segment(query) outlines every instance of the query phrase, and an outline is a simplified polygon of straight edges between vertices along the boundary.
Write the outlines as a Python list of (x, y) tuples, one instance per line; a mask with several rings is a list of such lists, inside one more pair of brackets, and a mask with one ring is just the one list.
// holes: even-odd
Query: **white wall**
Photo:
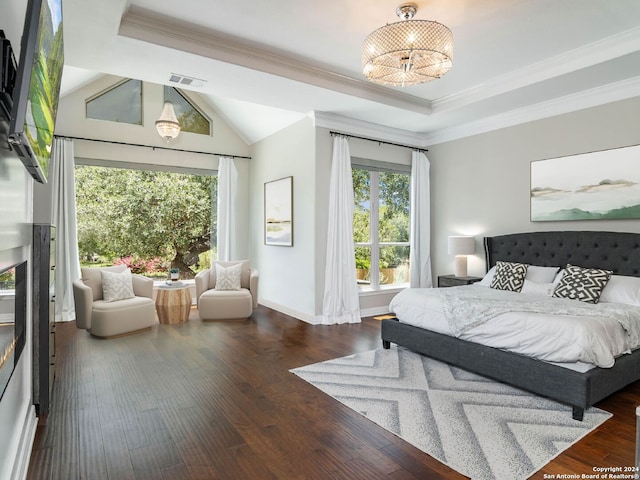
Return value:
[[(26, 475), (31, 447), (35, 433), (36, 423), (35, 411), (32, 405), (31, 382), (32, 374), (31, 309), (30, 305), (32, 289), (29, 283), (27, 294), (27, 320), (26, 343), (20, 359), (0, 402), (0, 479), (22, 478)], [(7, 123), (4, 118), (0, 123), (0, 269), (30, 259), (31, 253), (32, 191), (32, 180), (20, 161), (7, 147)], [(4, 30), (15, 51), (16, 58), (19, 58), (20, 41), (26, 8), (26, 0), (6, 0), (0, 3), (0, 29)]]
[[(316, 205), (315, 198), (316, 184), (315, 129), (310, 118), (304, 119), (253, 145), (251, 167), (250, 224), (252, 250), (250, 259), (261, 275), (259, 291), (260, 303), (309, 322), (314, 321), (316, 310), (315, 258), (318, 241), (316, 230)], [(293, 247), (264, 245), (264, 183), (293, 175)]]
[(482, 237), (486, 236), (529, 231), (556, 230), (602, 230), (640, 232), (640, 220), (620, 220), (553, 222), (533, 222), (529, 221), (530, 161), (640, 144), (640, 97), (633, 99), (609, 104), (429, 147), (428, 157), (431, 162), (432, 208), (432, 254), (434, 273), (438, 275), (453, 273), (453, 259), (447, 253), (447, 236), (458, 234), (476, 235), (477, 253), (469, 259), (469, 275), (482, 276), (485, 271)]

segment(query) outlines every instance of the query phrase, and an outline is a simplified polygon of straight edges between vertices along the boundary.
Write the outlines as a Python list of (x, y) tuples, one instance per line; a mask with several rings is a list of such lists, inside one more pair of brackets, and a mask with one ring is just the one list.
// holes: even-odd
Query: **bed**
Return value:
[[(388, 349), (393, 343), (450, 364), (558, 401), (571, 406), (574, 419), (582, 421), (585, 409), (640, 378), (640, 349), (618, 357), (610, 368), (595, 367), (585, 371), (578, 371), (520, 354), (468, 341), (403, 323), (402, 318), (382, 320), (381, 333), (383, 348)], [(610, 269), (614, 275), (640, 277), (640, 234), (632, 233), (584, 231), (556, 231), (521, 233), (484, 238), (485, 253), (488, 270), (499, 262), (515, 262), (546, 267), (570, 264), (588, 268)]]

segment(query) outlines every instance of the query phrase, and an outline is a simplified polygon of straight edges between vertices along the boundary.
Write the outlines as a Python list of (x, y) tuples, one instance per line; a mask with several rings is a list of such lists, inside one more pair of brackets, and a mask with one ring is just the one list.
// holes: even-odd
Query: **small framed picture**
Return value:
[(293, 246), (293, 177), (290, 176), (264, 183), (264, 231), (265, 245), (288, 246)]

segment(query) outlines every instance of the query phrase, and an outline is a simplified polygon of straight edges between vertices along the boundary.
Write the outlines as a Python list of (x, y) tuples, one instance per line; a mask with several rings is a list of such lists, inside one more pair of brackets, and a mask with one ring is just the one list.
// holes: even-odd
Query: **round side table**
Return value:
[(165, 324), (177, 324), (187, 322), (192, 304), (192, 299), (189, 286), (183, 284), (178, 286), (166, 285), (159, 285), (155, 302), (157, 312), (160, 323)]

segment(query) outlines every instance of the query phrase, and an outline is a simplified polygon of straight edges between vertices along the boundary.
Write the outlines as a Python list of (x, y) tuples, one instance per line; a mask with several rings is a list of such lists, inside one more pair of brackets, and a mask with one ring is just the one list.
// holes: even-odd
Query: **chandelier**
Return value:
[(176, 138), (180, 132), (181, 128), (179, 124), (174, 110), (173, 103), (165, 100), (163, 109), (159, 119), (155, 122), (156, 128), (160, 136), (166, 139), (168, 143), (172, 139)]
[(402, 21), (385, 25), (372, 32), (364, 41), (362, 57), (363, 73), (370, 81), (384, 85), (401, 86), (424, 83), (442, 77), (452, 68), (453, 40), (452, 33), (446, 26), (434, 21), (412, 19), (417, 11), (417, 5), (408, 3), (400, 5), (395, 12)]

